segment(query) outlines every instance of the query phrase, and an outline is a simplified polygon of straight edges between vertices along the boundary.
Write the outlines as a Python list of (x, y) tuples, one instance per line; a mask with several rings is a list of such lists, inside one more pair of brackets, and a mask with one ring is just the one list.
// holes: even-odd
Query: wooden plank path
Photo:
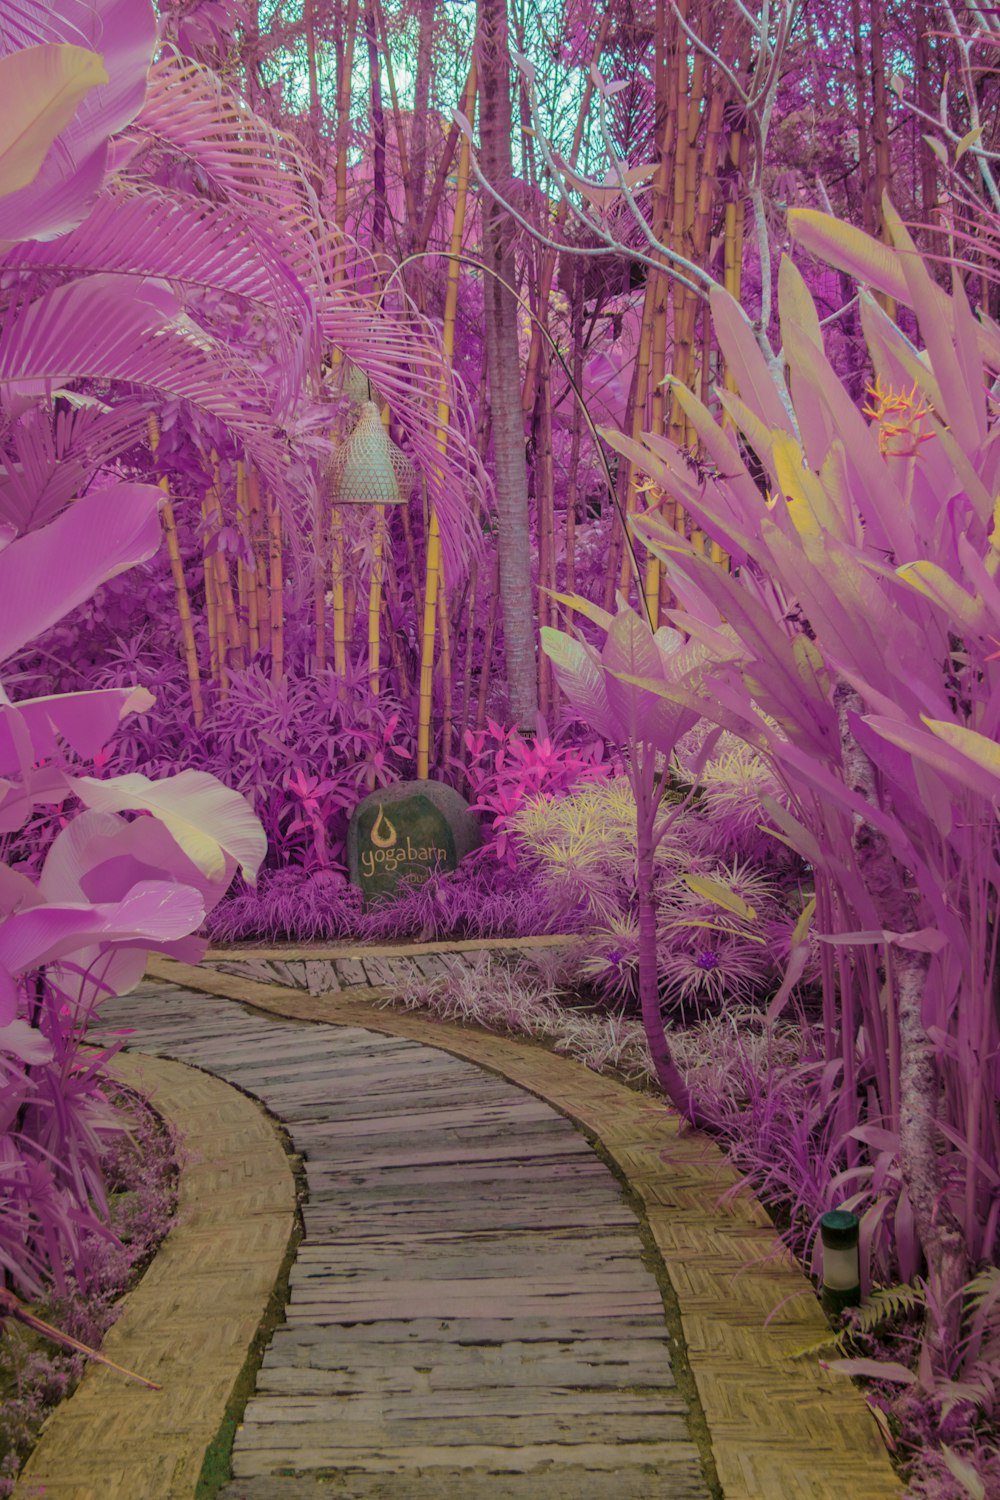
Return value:
[(237, 958), (226, 958), (224, 950), (212, 950), (206, 963), (219, 972), (260, 982), (305, 990), (313, 996), (336, 994), (356, 988), (390, 988), (402, 981), (443, 979), (489, 955), (492, 961), (514, 962), (534, 950), (565, 946), (569, 940), (560, 936), (536, 940), (510, 940), (489, 943), (478, 940), (457, 944), (431, 943), (415, 945), (404, 951), (391, 947), (334, 947), (318, 950), (314, 956), (305, 959), (296, 949), (262, 949)]
[[(575, 1128), (549, 1104), (468, 1062), (411, 1041), (352, 1026), (303, 1025), (254, 1014), (230, 1001), (158, 982), (102, 1007), (102, 1030), (129, 1029), (129, 1048), (192, 1063), (257, 1097), (285, 1123), (306, 1174), (305, 1237), (292, 1273), (286, 1319), (271, 1341), (234, 1447), (233, 1476), (219, 1500), (370, 1500), (707, 1500), (710, 1494), (671, 1367), (671, 1348), (656, 1280), (643, 1260), (637, 1223), (614, 1178)], [(293, 981), (308, 989), (320, 976), (304, 969)]]

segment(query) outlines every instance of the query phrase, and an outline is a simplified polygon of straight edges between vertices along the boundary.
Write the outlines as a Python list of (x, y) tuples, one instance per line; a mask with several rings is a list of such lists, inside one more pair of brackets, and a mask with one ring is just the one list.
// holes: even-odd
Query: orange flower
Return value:
[(911, 457), (917, 454), (920, 444), (930, 440), (934, 434), (921, 431), (921, 423), (931, 412), (931, 406), (919, 398), (916, 382), (909, 392), (882, 387), (877, 375), (874, 384), (866, 387), (866, 393), (873, 398), (873, 404), (864, 406), (863, 412), (879, 425), (878, 443), (882, 456)]

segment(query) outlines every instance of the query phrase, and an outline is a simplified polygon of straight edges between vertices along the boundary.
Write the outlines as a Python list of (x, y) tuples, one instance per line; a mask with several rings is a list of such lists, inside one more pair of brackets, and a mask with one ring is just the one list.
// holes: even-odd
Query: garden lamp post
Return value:
[(822, 1277), (821, 1302), (828, 1315), (838, 1314), (846, 1308), (859, 1305), (861, 1300), (859, 1254), (859, 1219), (849, 1210), (839, 1209), (825, 1213), (820, 1220), (822, 1248)]

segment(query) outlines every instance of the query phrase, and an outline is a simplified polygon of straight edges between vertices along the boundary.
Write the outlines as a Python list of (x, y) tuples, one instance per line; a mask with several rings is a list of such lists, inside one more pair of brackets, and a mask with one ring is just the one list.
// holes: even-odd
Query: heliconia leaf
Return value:
[(778, 286), (778, 300), (783, 342), (792, 331), (808, 340), (819, 352), (823, 351), (823, 335), (819, 317), (815, 304), (804, 277), (789, 255), (782, 254), (779, 265)]
[(916, 931), (901, 933), (884, 930), (882, 936), (889, 943), (909, 951), (923, 952), (933, 954), (940, 952), (948, 943), (948, 939), (937, 929), (923, 928)]
[(1000, 744), (975, 731), (951, 722), (924, 717), (923, 722), (930, 731), (947, 745), (994, 776), (1000, 778)]
[(18, 770), (24, 758), (18, 752), (9, 723), (15, 716), (28, 732), (34, 762), (46, 759), (59, 752), (61, 739), (82, 758), (90, 759), (105, 746), (125, 714), (146, 712), (156, 701), (143, 686), (54, 695), (5, 705), (0, 701), (0, 775)]
[(686, 874), (681, 877), (692, 892), (703, 897), (718, 906), (748, 921), (756, 921), (757, 911), (736, 893), (723, 883), (707, 877), (693, 874)]
[(982, 598), (970, 596), (945, 569), (928, 560), (918, 560), (897, 568), (897, 576), (945, 611), (956, 633), (982, 634), (990, 624)]
[[(865, 716), (864, 722), (886, 740), (925, 762), (940, 774), (955, 780), (980, 795), (991, 799), (1000, 796), (1000, 746), (975, 733), (938, 721), (938, 728), (931, 732), (903, 722), (879, 716)], [(952, 735), (963, 736), (961, 742), (951, 743)], [(973, 742), (981, 742), (976, 746), (977, 753), (970, 753)]]
[(266, 838), (262, 825), (246, 799), (207, 773), (190, 769), (156, 782), (138, 773), (102, 780), (89, 777), (72, 778), (72, 787), (86, 806), (98, 811), (145, 810), (161, 820), (187, 857), (211, 880), (222, 875), (226, 853), (239, 863), (245, 879), (253, 881), (266, 852)]
[(772, 452), (774, 432), (786, 430), (783, 428), (773, 429), (766, 424), (752, 407), (728, 390), (720, 389), (716, 392), (720, 403), (739, 431), (743, 433), (756, 455), (767, 468), (773, 470)]
[[(906, 305), (910, 304), (910, 291), (898, 254), (875, 238), (832, 216), (813, 209), (790, 209), (786, 218), (792, 238), (808, 252), (874, 289)], [(977, 327), (977, 339), (981, 353), (995, 365), (1000, 364), (1000, 329), (982, 320)], [(947, 294), (939, 288), (933, 299), (935, 307), (947, 312), (949, 301)]]
[(728, 292), (717, 286), (711, 289), (710, 303), (713, 325), (728, 368), (743, 401), (766, 427), (792, 433), (793, 426), (778, 389), (775, 376), (765, 360), (747, 317), (740, 305)]
[(720, 474), (726, 476), (726, 483), (744, 504), (748, 521), (761, 506), (761, 497), (746, 467), (742, 456), (731, 435), (714, 420), (707, 407), (681, 381), (671, 380), (670, 385), (671, 390)]
[[(619, 724), (619, 736), (624, 732), (632, 739), (643, 739), (666, 757), (672, 754), (678, 740), (701, 715), (691, 710), (669, 690), (675, 684), (689, 689), (705, 654), (703, 648), (666, 642), (676, 632), (671, 632), (658, 639), (635, 611), (623, 606), (615, 616), (601, 656), (609, 704)], [(647, 682), (655, 684), (652, 691), (643, 686)]]
[(967, 452), (972, 452), (981, 439), (974, 413), (982, 384), (981, 366), (977, 367), (975, 391), (968, 391), (954, 348), (955, 309), (947, 297), (941, 302), (941, 290), (933, 280), (910, 234), (895, 208), (886, 196), (882, 205), (885, 222), (897, 251), (909, 291), (909, 301), (917, 317), (921, 336), (928, 352), (938, 389), (936, 408), (946, 424), (951, 426), (959, 442)]
[(603, 609), (577, 594), (567, 594), (554, 590), (544, 589), (544, 593), (575, 612), (580, 614), (606, 631), (610, 626), (613, 616), (610, 612)]
[[(38, 173), (52, 142), (73, 118), (82, 99), (95, 85), (109, 82), (101, 55), (83, 48), (64, 44), (44, 44), (25, 48), (0, 59), (0, 95), (5, 103), (0, 118), (0, 199), (30, 184)], [(3, 208), (0, 202), (0, 236), (4, 233)]]
[(821, 211), (809, 209), (790, 209), (786, 218), (791, 236), (803, 249), (854, 278), (897, 300), (909, 304), (909, 291), (898, 256), (882, 242), (847, 223)]
[(822, 851), (813, 834), (797, 820), (792, 815), (786, 808), (773, 797), (766, 793), (761, 796), (761, 805), (780, 831), (784, 841), (812, 866), (819, 866), (822, 861)]
[(154, 555), (162, 539), (158, 513), (162, 492), (152, 485), (123, 484), (89, 492), (46, 527), (19, 539), (0, 553), (0, 662), (8, 657), (91, 596), (100, 584)]

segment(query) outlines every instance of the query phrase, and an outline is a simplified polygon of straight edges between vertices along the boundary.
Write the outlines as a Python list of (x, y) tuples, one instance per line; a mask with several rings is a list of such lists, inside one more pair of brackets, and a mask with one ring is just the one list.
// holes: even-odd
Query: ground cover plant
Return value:
[[(997, 1116), (998, 385), (998, 21), (991, 7), (886, 0), (756, 6), (722, 0), (637, 4), (312, 0), (293, 7), (210, 0), (0, 0), (0, 1070), (0, 1260), (7, 1292), (31, 1298), (83, 1271), (85, 1238), (105, 1216), (106, 1109), (81, 1036), (103, 997), (134, 985), (149, 948), (195, 958), (205, 943), (566, 935), (573, 941), (534, 978), (487, 967), (469, 994), (418, 995), (484, 1024), (524, 1026), (664, 1093), (689, 1119), (721, 1134), (814, 1268), (818, 1215), (845, 1203), (861, 1214), (865, 1288), (885, 1291), (831, 1357), (884, 1378), (876, 1389), (916, 1495), (947, 1500), (995, 1488), (1000, 1137)], [(370, 789), (428, 774), (462, 791), (483, 819), (484, 847), (456, 870), (367, 909), (345, 874), (350, 811)]]

